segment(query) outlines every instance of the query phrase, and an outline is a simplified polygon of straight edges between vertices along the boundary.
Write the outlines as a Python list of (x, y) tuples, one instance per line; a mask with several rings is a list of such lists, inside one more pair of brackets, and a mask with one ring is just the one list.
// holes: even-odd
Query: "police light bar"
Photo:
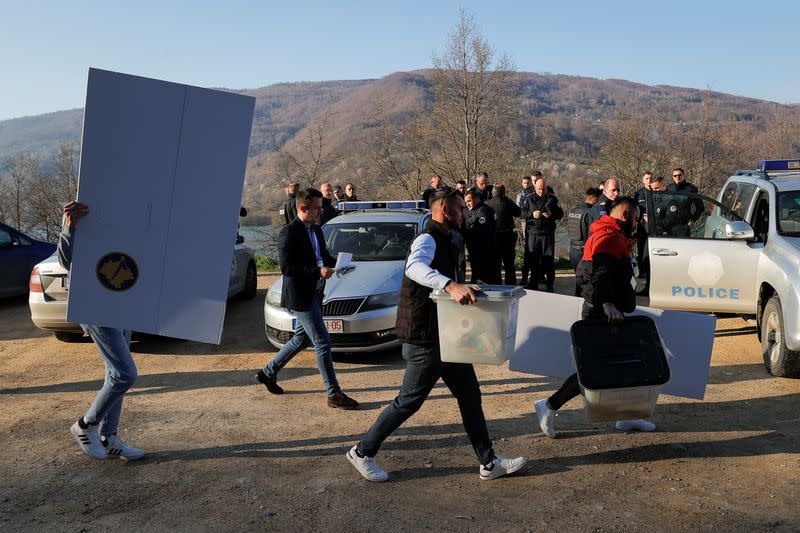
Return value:
[(339, 202), (336, 207), (341, 211), (359, 210), (374, 209), (422, 209), (426, 208), (424, 200), (399, 200), (397, 201), (355, 201)]
[(800, 159), (788, 160), (787, 158), (782, 160), (762, 160), (758, 162), (757, 170), (766, 172), (769, 171), (793, 171), (800, 170)]

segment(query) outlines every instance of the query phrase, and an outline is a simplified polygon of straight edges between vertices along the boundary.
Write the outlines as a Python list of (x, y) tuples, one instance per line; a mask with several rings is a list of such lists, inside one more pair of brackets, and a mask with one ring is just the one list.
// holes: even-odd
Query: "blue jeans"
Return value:
[(331, 340), (323, 321), (320, 298), (316, 295), (308, 311), (294, 311), (296, 319), (295, 334), (266, 366), (263, 370), (267, 376), (276, 379), (279, 371), (295, 356), (304, 349), (313, 344), (316, 354), (317, 365), (327, 392), (328, 396), (341, 391), (334, 370), (331, 351)]
[(108, 436), (116, 433), (122, 408), (124, 395), (137, 379), (137, 369), (129, 348), (131, 331), (92, 325), (81, 325), (91, 337), (97, 346), (105, 363), (106, 371), (104, 384), (91, 406), (83, 418), (86, 423), (92, 425), (100, 425), (99, 430), (101, 435)]

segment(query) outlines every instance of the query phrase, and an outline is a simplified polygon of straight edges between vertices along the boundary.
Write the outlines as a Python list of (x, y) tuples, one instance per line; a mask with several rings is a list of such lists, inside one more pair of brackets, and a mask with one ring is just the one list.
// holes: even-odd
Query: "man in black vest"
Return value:
[(556, 223), (563, 217), (563, 211), (559, 205), (557, 197), (549, 192), (544, 178), (539, 178), (534, 184), (534, 194), (527, 197), (525, 207), (521, 210), (526, 221), (527, 244), (526, 249), (530, 254), (531, 268), (530, 277), (526, 289), (537, 290), (540, 275), (544, 274), (547, 292), (553, 292), (555, 277), (554, 267), (555, 235)]
[(515, 259), (517, 238), (516, 225), (515, 219), (521, 217), (521, 209), (516, 203), (507, 197), (506, 186), (501, 183), (494, 185), (494, 198), (487, 203), (495, 212), (496, 221), (495, 236), (496, 246), (499, 252), (499, 257), (504, 273), (504, 284), (509, 285), (516, 285)]
[(453, 241), (453, 231), (460, 227), (465, 204), (461, 194), (440, 192), (431, 198), (432, 217), (427, 227), (413, 242), (405, 267), (395, 330), (398, 338), (403, 342), (402, 351), (407, 366), (399, 394), (381, 414), (359, 443), (345, 455), (364, 478), (371, 481), (386, 481), (389, 475), (378, 466), (374, 458), (384, 440), (420, 408), (436, 383), (441, 378), (457, 400), (466, 432), (480, 463), (479, 473), (482, 480), (494, 479), (514, 472), (525, 466), (527, 460), (522, 457), (511, 459), (494, 454), (481, 404), (480, 388), (472, 364), (442, 363), (440, 355), (436, 302), (429, 297), (433, 289), (445, 290), (457, 303), (464, 305), (476, 303), (476, 295), (470, 287), (462, 284), (457, 267), (458, 252)]
[(282, 228), (278, 237), (278, 252), (283, 281), (281, 293), (281, 306), (294, 312), (296, 319), (295, 334), (266, 366), (256, 374), (256, 378), (271, 394), (283, 394), (283, 390), (277, 383), (277, 373), (300, 351), (313, 344), (316, 354), (318, 368), (322, 376), (327, 392), (327, 405), (332, 408), (355, 409), (359, 404), (342, 392), (337, 381), (333, 365), (331, 350), (331, 341), (323, 320), (321, 304), (325, 281), (333, 275), (336, 261), (328, 252), (321, 228), (317, 224), (322, 212), (322, 193), (315, 189), (309, 188), (297, 192), (298, 217)]
[(577, 269), (583, 255), (584, 250), (584, 246), (589, 234), (588, 223), (588, 215), (593, 206), (596, 204), (601, 193), (598, 189), (591, 187), (586, 190), (585, 197), (585, 201), (577, 205), (567, 216), (567, 229), (570, 237), (569, 260), (572, 265), (576, 275), (576, 279), (575, 296), (581, 297), (582, 293), (582, 276), (578, 275)]
[(495, 241), (496, 219), (494, 210), (487, 204), (481, 201), (475, 192), (468, 190), (464, 198), (468, 208), (464, 212), (464, 224), (462, 233), (467, 247), (471, 269), (471, 279), (473, 283), (480, 282), (491, 284), (501, 284), (499, 259)]

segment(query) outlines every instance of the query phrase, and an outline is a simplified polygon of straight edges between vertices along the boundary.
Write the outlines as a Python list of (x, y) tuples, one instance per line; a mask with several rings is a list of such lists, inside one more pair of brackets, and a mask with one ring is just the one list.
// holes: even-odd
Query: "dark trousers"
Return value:
[(471, 282), (476, 283), (480, 281), (487, 284), (501, 284), (500, 263), (496, 247), (493, 245), (471, 250), (470, 249)]
[(545, 285), (548, 291), (553, 290), (555, 276), (554, 261), (554, 235), (548, 234), (530, 234), (528, 237), (527, 248), (530, 253), (530, 275), (527, 287), (529, 289), (537, 290), (540, 277), (544, 276)]
[[(565, 404), (572, 399), (580, 395), (581, 391), (577, 374), (574, 374), (567, 378), (560, 388), (548, 399), (548, 403), (553, 410), (558, 410)], [(584, 301), (582, 312), (582, 319), (607, 319), (602, 307), (596, 307)]]
[(515, 231), (510, 230), (508, 231), (500, 231), (496, 233), (497, 243), (502, 270), (504, 274), (504, 283), (507, 285), (516, 285), (516, 277), (515, 262), (517, 235)]
[(571, 246), (569, 250), (569, 260), (575, 273), (576, 286), (575, 287), (575, 296), (580, 297), (582, 296), (582, 291), (583, 281), (577, 270), (579, 264), (582, 258), (584, 251), (583, 247), (578, 248)]
[(481, 464), (487, 465), (495, 458), (482, 409), (480, 388), (472, 365), (456, 363), (443, 363), (440, 359), (438, 346), (419, 346), (408, 344), (402, 344), (402, 353), (407, 365), (399, 394), (390, 405), (386, 407), (358, 445), (359, 453), (371, 457), (375, 456), (384, 440), (416, 412), (420, 409), (437, 381), (441, 378), (458, 402), (464, 427), (474, 450)]

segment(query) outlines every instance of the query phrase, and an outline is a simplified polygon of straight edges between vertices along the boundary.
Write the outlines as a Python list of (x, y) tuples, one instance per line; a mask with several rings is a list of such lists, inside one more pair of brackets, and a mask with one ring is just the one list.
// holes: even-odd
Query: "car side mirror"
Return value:
[(753, 228), (746, 221), (734, 221), (726, 224), (725, 231), (726, 239), (731, 240), (746, 240), (753, 239), (755, 235)]

